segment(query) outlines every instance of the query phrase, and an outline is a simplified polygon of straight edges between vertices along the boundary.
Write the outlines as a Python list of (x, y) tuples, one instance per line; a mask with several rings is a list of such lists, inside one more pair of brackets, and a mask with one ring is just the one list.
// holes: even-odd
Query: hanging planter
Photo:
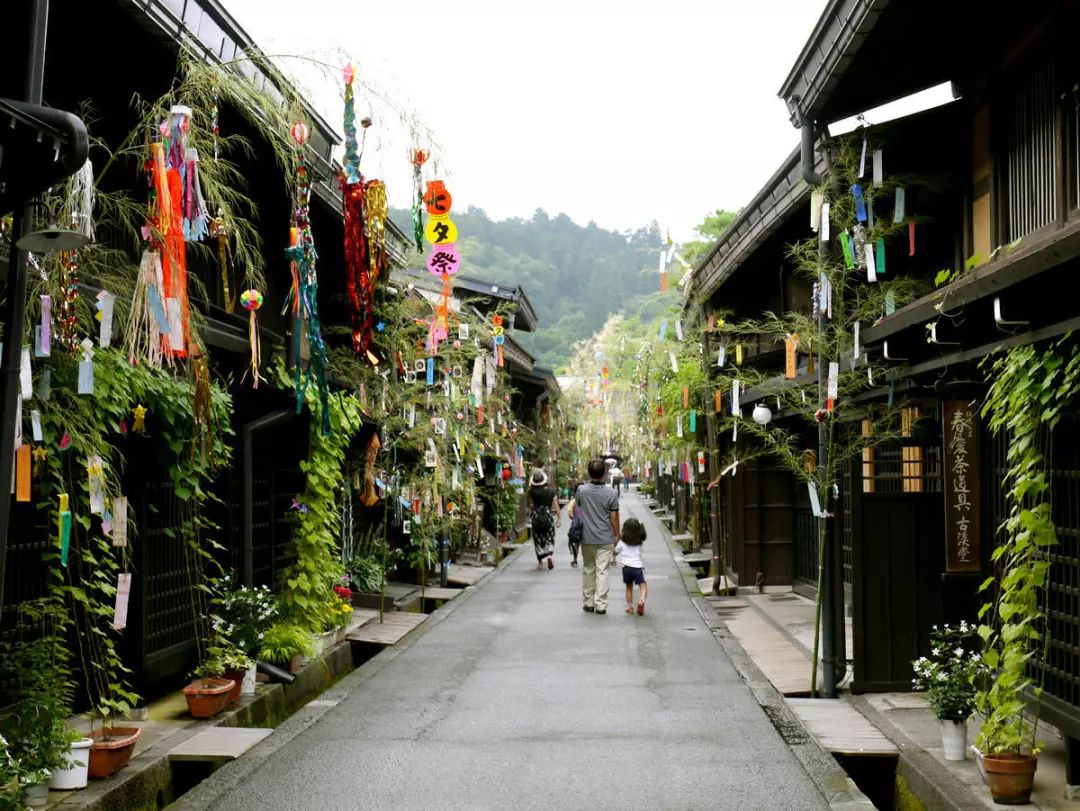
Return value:
[(230, 679), (207, 678), (198, 680), (183, 688), (182, 692), (187, 700), (189, 712), (194, 718), (211, 718), (225, 708), (229, 702), (236, 682)]
[(90, 735), (93, 740), (88, 761), (88, 771), (90, 778), (101, 779), (109, 776), (128, 764), (143, 729), (135, 727), (117, 727), (113, 726), (91, 731)]

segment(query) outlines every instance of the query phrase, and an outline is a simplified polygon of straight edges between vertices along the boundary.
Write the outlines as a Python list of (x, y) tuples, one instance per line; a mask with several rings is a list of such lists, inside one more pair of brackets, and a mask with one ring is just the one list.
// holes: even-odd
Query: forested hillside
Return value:
[[(632, 232), (620, 233), (598, 227), (594, 222), (582, 227), (563, 214), (552, 217), (539, 208), (530, 219), (514, 218), (493, 222), (482, 209), (471, 208), (452, 217), (460, 232), (458, 244), (463, 256), (462, 272), (469, 275), (522, 286), (537, 312), (541, 327), (535, 334), (519, 333), (515, 337), (537, 357), (538, 362), (558, 369), (569, 360), (571, 343), (593, 336), (614, 312), (636, 313), (645, 302), (643, 297), (658, 290), (658, 252), (664, 241), (656, 222)], [(392, 210), (391, 217), (407, 233), (411, 233), (411, 214), (405, 210)]]

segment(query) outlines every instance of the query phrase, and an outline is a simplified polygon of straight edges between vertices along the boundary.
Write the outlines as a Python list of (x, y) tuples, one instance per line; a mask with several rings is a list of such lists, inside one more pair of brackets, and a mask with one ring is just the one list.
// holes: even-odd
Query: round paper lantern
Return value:
[(302, 121), (297, 121), (293, 123), (291, 130), (291, 135), (293, 139), (298, 145), (302, 145), (306, 144), (310, 136), (310, 132), (308, 126)]
[(761, 425), (767, 425), (771, 420), (773, 415), (770, 409), (762, 403), (758, 403), (754, 408), (752, 413), (752, 417), (755, 422)]
[(246, 310), (253, 311), (257, 310), (262, 306), (263, 300), (263, 294), (256, 289), (250, 289), (241, 293), (240, 300), (242, 305)]

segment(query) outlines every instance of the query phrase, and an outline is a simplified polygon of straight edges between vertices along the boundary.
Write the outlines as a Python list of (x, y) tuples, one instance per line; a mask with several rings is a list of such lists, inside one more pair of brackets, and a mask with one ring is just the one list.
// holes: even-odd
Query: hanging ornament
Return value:
[(360, 158), (356, 136), (354, 91), (353, 90), (356, 69), (354, 65), (350, 64), (343, 69), (344, 89), (344, 112), (345, 154), (343, 164), (343, 172), (346, 184), (351, 184), (361, 183), (359, 163)]
[(78, 251), (60, 253), (60, 284), (62, 295), (59, 306), (57, 321), (57, 339), (60, 344), (72, 352), (79, 351), (80, 342), (77, 333), (76, 303), (78, 298)]
[(224, 309), (227, 314), (233, 314), (235, 307), (235, 300), (231, 288), (230, 280), (229, 261), (230, 248), (229, 243), (229, 225), (224, 215), (223, 209), (219, 207), (216, 217), (210, 221), (210, 234), (216, 239), (218, 247), (218, 257), (221, 276), (223, 300)]
[(132, 427), (132, 431), (136, 433), (144, 433), (146, 429), (145, 422), (145, 418), (148, 411), (146, 408), (140, 405), (136, 405), (133, 410), (134, 419)]
[(249, 313), (249, 334), (250, 356), (249, 370), (252, 376), (253, 388), (257, 388), (261, 379), (259, 369), (261, 358), (256, 312), (263, 305), (263, 295), (258, 289), (250, 289), (243, 292), (240, 297), (241, 304)]
[(414, 241), (418, 252), (423, 250), (423, 240), (424, 228), (422, 207), (424, 195), (422, 181), (422, 167), (429, 157), (429, 152), (414, 146), (409, 153), (409, 160), (413, 167), (413, 196), (412, 217)]
[(505, 339), (502, 315), (492, 315), (492, 324), (491, 333), (493, 337), (493, 349), (495, 357), (495, 363), (500, 368), (504, 366), (504, 362), (503, 347)]
[(77, 173), (73, 176), (72, 185), (72, 228), (90, 240), (94, 241), (94, 233), (93, 210), (95, 202), (95, 192), (93, 168), (91, 161), (87, 159)]
[(149, 165), (151, 176), (151, 192), (146, 233), (151, 249), (159, 252), (162, 272), (162, 296), (167, 327), (162, 336), (162, 354), (167, 357), (186, 357), (188, 314), (187, 279), (184, 214), (185, 210), (185, 166), (184, 153), (190, 122), (188, 108), (174, 107), (170, 119), (161, 125), (162, 140), (152, 144)]
[[(308, 385), (316, 385), (320, 404), (322, 435), (329, 435), (331, 431), (328, 385), (326, 375), (328, 361), (319, 318), (316, 263), (317, 257), (309, 216), (311, 188), (311, 172), (303, 153), (300, 149), (297, 157), (293, 225), (290, 231), (290, 242), (294, 233), (297, 241), (286, 250), (287, 256), (296, 267), (296, 284), (294, 308), (298, 321), (294, 328), (295, 354), (295, 389), (298, 414), (302, 410)], [(300, 338), (300, 325), (306, 323), (306, 333), (311, 352), (306, 367), (302, 364), (299, 350)], [(301, 143), (296, 137), (297, 126), (293, 125), (294, 139)]]

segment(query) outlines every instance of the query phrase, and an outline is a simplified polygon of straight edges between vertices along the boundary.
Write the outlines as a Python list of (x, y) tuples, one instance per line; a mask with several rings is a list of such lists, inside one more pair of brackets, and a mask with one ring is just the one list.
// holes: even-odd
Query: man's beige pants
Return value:
[(611, 544), (582, 544), (581, 550), (583, 558), (583, 606), (606, 611), (607, 607), (609, 587), (608, 580), (608, 569), (610, 564), (612, 549)]

